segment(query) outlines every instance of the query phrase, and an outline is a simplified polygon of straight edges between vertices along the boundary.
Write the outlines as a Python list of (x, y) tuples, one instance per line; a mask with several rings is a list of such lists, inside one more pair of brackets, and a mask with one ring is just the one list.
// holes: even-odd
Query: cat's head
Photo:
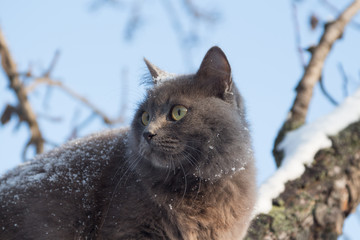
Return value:
[[(139, 107), (132, 122), (131, 135), (131, 145), (132, 151), (141, 156), (146, 162), (159, 169), (176, 169), (183, 168), (200, 170), (206, 172), (213, 172), (213, 169), (222, 169), (226, 171), (237, 167), (240, 160), (230, 156), (241, 151), (246, 151), (249, 146), (246, 124), (243, 114), (242, 100), (232, 81), (230, 65), (223, 51), (217, 47), (213, 47), (206, 54), (197, 73), (192, 75), (182, 75), (178, 76), (170, 75), (146, 61), (154, 83), (152, 88), (148, 90), (146, 98)], [(229, 159), (223, 162), (224, 158)]]

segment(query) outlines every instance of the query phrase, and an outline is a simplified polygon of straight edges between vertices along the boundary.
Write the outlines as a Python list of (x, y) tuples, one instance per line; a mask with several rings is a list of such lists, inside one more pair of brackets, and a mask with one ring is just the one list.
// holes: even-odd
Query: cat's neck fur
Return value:
[[(247, 186), (245, 189), (242, 184), (246, 176), (242, 173), (229, 174), (219, 179), (201, 179), (198, 177), (190, 174), (186, 176), (186, 181), (182, 170), (177, 169), (171, 174), (165, 182), (162, 178), (155, 181), (153, 177), (142, 175), (143, 181), (147, 186), (148, 194), (157, 205), (168, 213), (169, 218), (178, 229), (181, 234), (183, 239), (205, 239), (210, 236), (213, 239), (233, 239), (243, 235), (248, 223), (239, 221), (239, 215), (244, 213), (249, 215), (251, 213), (252, 203), (256, 197), (247, 188), (255, 188), (255, 186)], [(252, 200), (247, 203), (242, 201), (244, 198)], [(255, 170), (250, 168), (246, 171), (252, 172)], [(246, 216), (241, 216), (241, 220)]]

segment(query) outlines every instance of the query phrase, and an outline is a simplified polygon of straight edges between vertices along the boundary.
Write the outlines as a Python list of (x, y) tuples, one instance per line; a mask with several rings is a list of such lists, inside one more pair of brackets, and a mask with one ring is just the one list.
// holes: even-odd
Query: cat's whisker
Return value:
[(200, 155), (203, 153), (199, 150), (199, 149), (192, 146), (188, 144), (184, 145), (187, 146), (185, 147), (195, 151), (196, 152)]
[[(116, 176), (119, 172), (127, 163), (126, 161), (122, 161), (122, 162), (118, 168), (117, 169), (115, 173), (111, 179), (112, 183), (115, 180)], [(132, 153), (128, 155), (129, 159), (134, 158), (132, 157), (137, 156), (140, 155), (136, 152), (132, 152)], [(120, 154), (116, 154), (113, 156), (118, 157), (122, 157), (124, 156)]]
[(164, 184), (166, 182), (170, 174), (171, 170), (172, 163), (172, 159), (171, 159), (167, 169), (167, 174), (165, 179), (164, 180)]
[(187, 154), (189, 153), (185, 153), (184, 152), (183, 157), (193, 168), (198, 169), (198, 166), (196, 162), (193, 161), (195, 160), (192, 160), (190, 156), (186, 155)]
[(115, 180), (116, 176), (120, 171), (126, 164), (126, 161), (123, 161), (117, 169), (113, 176), (111, 180), (113, 182)]
[(133, 170), (137, 165), (140, 161), (142, 157), (140, 156), (142, 155), (138, 155), (129, 165), (127, 169), (122, 176), (119, 181), (121, 181), (126, 175), (129, 171), (129, 170)]
[(198, 161), (197, 159), (193, 157), (189, 152), (187, 156), (190, 161), (191, 159), (191, 162), (197, 167), (195, 168), (199, 168)]
[(176, 168), (175, 161), (173, 161), (173, 175), (177, 174), (176, 173)]
[[(139, 154), (136, 154), (137, 157), (136, 158), (129, 166), (129, 168), (127, 170), (128, 173), (134, 173), (134, 169), (136, 169), (137, 165), (138, 165), (142, 158), (143, 157)], [(130, 175), (131, 174), (127, 174), (126, 178), (124, 182), (125, 185), (127, 181)], [(126, 175), (125, 173), (124, 175)], [(129, 171), (130, 170), (132, 171)]]
[(195, 157), (191, 155), (191, 153), (185, 150), (184, 153), (188, 155), (185, 155), (190, 158), (193, 163), (194, 164), (195, 164), (197, 168), (199, 168), (198, 161)]
[(197, 173), (198, 171), (198, 176), (195, 178), (198, 179), (198, 187), (196, 195), (194, 198), (195, 200), (198, 196), (198, 195), (200, 192), (202, 179), (201, 174), (200, 166), (197, 164), (198, 162), (195, 157), (192, 156), (190, 152), (185, 151), (184, 153), (184, 157), (185, 159), (194, 163), (196, 167)]
[(173, 158), (173, 157), (170, 156), (172, 171), (173, 169), (173, 175), (177, 174), (176, 173), (176, 169), (175, 162)]
[(184, 169), (182, 164), (180, 160), (179, 163), (184, 175), (184, 191), (182, 197), (182, 198), (178, 204), (179, 205), (180, 205), (184, 198), (186, 194), (187, 188), (187, 176)]
[(185, 160), (193, 167), (197, 166), (193, 163), (191, 159), (189, 159), (185, 154), (184, 156)]
[(107, 218), (110, 207), (115, 196), (118, 188), (123, 178), (132, 167), (135, 163), (136, 167), (137, 165), (141, 160), (141, 156), (138, 154), (137, 158), (131, 162), (127, 169), (120, 179), (118, 181), (113, 191), (107, 207), (102, 221), (99, 227), (99, 229), (101, 229), (105, 222)]

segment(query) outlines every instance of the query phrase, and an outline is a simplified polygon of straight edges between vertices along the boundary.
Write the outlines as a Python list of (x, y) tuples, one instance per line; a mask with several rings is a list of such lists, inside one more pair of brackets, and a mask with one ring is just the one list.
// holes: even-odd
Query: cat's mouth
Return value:
[(150, 143), (143, 141), (140, 144), (139, 148), (139, 152), (143, 158), (144, 158), (149, 161), (156, 167), (167, 168), (171, 167), (171, 165), (174, 165), (174, 162), (180, 160), (178, 159), (184, 149), (185, 148), (180, 145), (182, 144), (174, 144), (174, 142), (155, 142), (155, 141)]

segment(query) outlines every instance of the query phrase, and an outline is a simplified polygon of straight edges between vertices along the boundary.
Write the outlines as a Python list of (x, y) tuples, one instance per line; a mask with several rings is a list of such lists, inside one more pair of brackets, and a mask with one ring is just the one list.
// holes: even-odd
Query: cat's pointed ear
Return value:
[(219, 47), (215, 46), (209, 49), (204, 58), (198, 71), (196, 75), (199, 80), (203, 82), (202, 85), (205, 84), (209, 86), (221, 96), (228, 92), (231, 92), (233, 86), (231, 74), (231, 68), (226, 56), (222, 50)]
[(153, 82), (154, 84), (158, 84), (162, 81), (161, 80), (166, 78), (172, 74), (170, 74), (162, 70), (150, 62), (145, 58), (144, 57), (144, 61), (152, 77)]

